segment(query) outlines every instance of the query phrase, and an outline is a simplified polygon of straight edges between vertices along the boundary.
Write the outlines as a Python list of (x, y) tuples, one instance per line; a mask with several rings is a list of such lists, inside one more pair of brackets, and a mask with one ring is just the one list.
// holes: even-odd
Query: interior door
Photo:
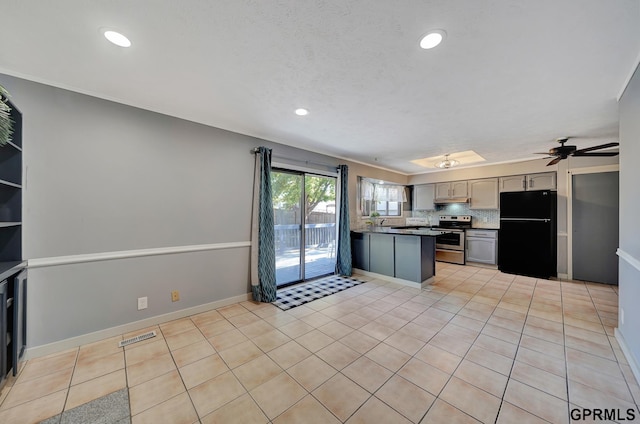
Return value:
[(616, 253), (619, 243), (619, 172), (602, 172), (604, 173), (577, 174), (572, 176), (572, 250), (573, 278), (577, 280), (614, 284), (618, 284), (618, 259)]
[(335, 273), (336, 249), (336, 177), (325, 176), (295, 171), (281, 170), (272, 170), (272, 188), (276, 253), (276, 285), (280, 287), (325, 275)]

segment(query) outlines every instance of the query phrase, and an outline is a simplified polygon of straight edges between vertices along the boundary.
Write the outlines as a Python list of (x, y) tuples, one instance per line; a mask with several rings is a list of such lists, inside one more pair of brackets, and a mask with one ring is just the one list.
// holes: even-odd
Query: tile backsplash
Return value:
[(454, 204), (441, 205), (437, 205), (435, 211), (412, 211), (412, 217), (427, 217), (431, 216), (431, 221), (433, 224), (437, 224), (439, 215), (472, 215), (472, 224), (474, 228), (499, 228), (500, 220), (499, 222), (500, 215), (499, 210), (475, 210), (469, 209), (469, 205), (464, 203), (452, 203)]
[[(472, 215), (472, 224), (474, 228), (499, 228), (500, 218), (499, 210), (470, 210), (468, 204), (460, 203), (455, 203), (444, 205), (437, 205), (435, 211), (427, 211), (423, 210), (415, 211), (403, 211), (402, 217), (385, 217), (384, 226), (398, 226), (405, 225), (405, 219), (408, 217), (431, 217), (431, 222), (433, 226), (438, 224), (440, 215)], [(371, 218), (365, 217), (359, 215), (359, 210), (357, 213), (351, 216), (350, 223), (352, 229), (362, 229), (367, 227), (366, 221)]]

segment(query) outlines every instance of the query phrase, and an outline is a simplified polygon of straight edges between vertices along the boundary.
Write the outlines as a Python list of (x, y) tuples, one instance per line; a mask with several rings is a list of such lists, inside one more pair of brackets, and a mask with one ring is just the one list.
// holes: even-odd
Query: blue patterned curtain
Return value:
[(336, 256), (336, 274), (347, 276), (352, 276), (352, 258), (351, 251), (350, 228), (349, 208), (348, 197), (348, 165), (339, 165), (340, 188), (339, 221), (337, 253)]
[(274, 226), (274, 218), (272, 202), (271, 169), (271, 149), (260, 147), (255, 150), (255, 162), (252, 223), (251, 246), (251, 282), (253, 299), (258, 302), (272, 302), (276, 300), (276, 278)]

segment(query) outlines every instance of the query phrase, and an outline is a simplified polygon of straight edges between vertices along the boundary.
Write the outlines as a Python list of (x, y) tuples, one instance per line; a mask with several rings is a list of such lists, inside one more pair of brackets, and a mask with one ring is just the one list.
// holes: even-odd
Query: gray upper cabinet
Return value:
[(451, 182), (451, 197), (454, 198), (460, 198), (467, 197), (468, 195), (468, 185), (467, 181), (458, 181), (456, 182)]
[(527, 190), (556, 190), (556, 172), (548, 172), (546, 173), (542, 173), (527, 175)]
[(541, 190), (556, 190), (556, 172), (548, 172), (546, 173), (540, 173), (525, 175), (521, 175), (502, 177), (499, 180), (500, 192), (526, 191)]
[(515, 176), (501, 177), (499, 180), (499, 192), (505, 192), (524, 191), (526, 188), (526, 175), (517, 175)]
[(455, 181), (453, 182), (437, 183), (435, 190), (435, 198), (438, 200), (450, 199), (455, 198), (464, 198), (468, 197), (468, 190), (467, 181)]
[(470, 180), (468, 183), (470, 202), (469, 207), (471, 209), (498, 209), (499, 205), (498, 186), (498, 178), (490, 178), (492, 179)]
[(440, 183), (436, 184), (435, 194), (435, 198), (438, 199), (448, 199), (450, 196), (450, 190), (451, 190), (449, 182), (445, 183)]
[(413, 193), (413, 210), (435, 210), (434, 199), (435, 192), (435, 188), (434, 184), (424, 184), (420, 185), (415, 185)]

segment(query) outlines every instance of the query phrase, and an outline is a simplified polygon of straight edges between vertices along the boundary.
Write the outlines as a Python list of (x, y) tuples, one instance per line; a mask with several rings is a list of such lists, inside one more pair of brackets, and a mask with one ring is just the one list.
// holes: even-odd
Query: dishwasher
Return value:
[(497, 242), (498, 230), (488, 230), (470, 229), (466, 231), (466, 261), (493, 265), (497, 265)]

